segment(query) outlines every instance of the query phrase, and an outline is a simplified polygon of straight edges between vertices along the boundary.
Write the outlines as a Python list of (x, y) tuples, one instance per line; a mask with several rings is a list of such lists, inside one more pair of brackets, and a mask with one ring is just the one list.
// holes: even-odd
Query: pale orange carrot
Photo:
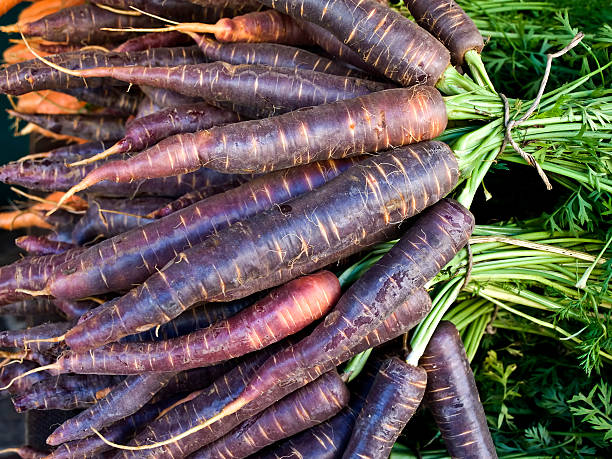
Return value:
[(22, 113), (33, 114), (47, 114), (51, 115), (58, 114), (76, 114), (87, 113), (86, 109), (87, 103), (80, 101), (71, 95), (49, 90), (44, 90), (27, 93), (17, 98), (17, 111)]

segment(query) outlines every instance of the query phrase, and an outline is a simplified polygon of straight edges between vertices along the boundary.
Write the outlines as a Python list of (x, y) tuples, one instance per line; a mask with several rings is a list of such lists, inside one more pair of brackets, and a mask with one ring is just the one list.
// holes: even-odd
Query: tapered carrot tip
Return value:
[(120, 141), (106, 150), (100, 153), (88, 158), (68, 164), (68, 167), (75, 167), (92, 163), (106, 158), (115, 154), (122, 153), (125, 151), (124, 141)]
[(11, 24), (13, 25), (1, 26), (0, 28), (0, 32), (9, 33), (19, 33), (19, 25), (17, 24)]
[(24, 156), (18, 159), (18, 162), (21, 162), (29, 160), (33, 160), (42, 159), (46, 158), (50, 156), (50, 152), (45, 152), (47, 153), (37, 153)]
[(41, 296), (50, 296), (51, 294), (49, 290), (45, 289), (37, 291), (30, 290), (24, 289), (15, 289), (16, 294), (17, 293), (23, 293), (34, 297)]
[(57, 363), (53, 363), (48, 365), (35, 368), (24, 373), (14, 378), (4, 387), (0, 387), (0, 391), (5, 390), (9, 388), (17, 381), (29, 375), (44, 371), (51, 370), (60, 369), (60, 367)]
[(91, 177), (88, 175), (79, 183), (68, 190), (61, 198), (53, 209), (49, 210), (46, 214), (47, 217), (51, 215), (60, 208), (73, 196), (77, 193), (86, 189), (98, 183), (102, 180)]
[(29, 340), (25, 340), (24, 342), (24, 346), (26, 346), (31, 343), (43, 343), (41, 342), (50, 343), (56, 343), (63, 342), (65, 339), (66, 334), (57, 337), (47, 338)]

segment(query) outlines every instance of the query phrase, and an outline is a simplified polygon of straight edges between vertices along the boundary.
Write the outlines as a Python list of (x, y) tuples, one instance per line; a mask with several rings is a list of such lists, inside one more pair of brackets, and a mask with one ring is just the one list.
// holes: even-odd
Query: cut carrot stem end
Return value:
[(68, 164), (68, 167), (74, 167), (89, 164), (119, 153), (122, 153), (124, 149), (121, 141), (120, 141), (106, 150), (89, 158), (88, 158)]

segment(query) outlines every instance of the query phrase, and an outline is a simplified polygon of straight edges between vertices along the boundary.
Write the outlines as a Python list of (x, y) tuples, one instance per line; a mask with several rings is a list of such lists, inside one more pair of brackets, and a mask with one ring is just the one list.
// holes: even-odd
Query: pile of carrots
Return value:
[[(469, 161), (440, 140), (450, 119), (468, 123), (503, 117), (504, 106), (482, 66), (483, 37), (455, 0), (406, 0), (412, 20), (381, 0), (100, 0), (96, 2), (40, 0), (25, 8), (18, 23), (1, 30), (23, 36), (5, 55), (7, 64), (0, 68), (0, 92), (17, 98), (10, 115), (29, 124), (21, 133), (40, 132), (68, 144), (0, 167), (0, 181), (27, 188), (29, 203), (0, 215), (3, 229), (39, 228), (15, 242), (26, 254), (17, 262), (0, 268), (0, 313), (45, 319), (41, 325), (22, 330), (0, 332), (3, 359), (0, 380), (19, 412), (35, 409), (84, 410), (55, 429), (47, 439), (47, 452), (25, 446), (15, 451), (27, 458), (146, 457), (386, 458), (401, 432), (421, 405), (432, 412), (452, 457), (497, 457), (467, 357), (455, 326), (438, 319), (407, 356), (395, 339), (406, 335), (428, 315), (432, 306), (427, 284), (466, 246), (475, 223), (468, 205), (446, 197), (484, 160), (472, 154)], [(338, 276), (347, 265), (376, 244), (397, 238), (399, 242), (350, 285)], [(357, 354), (388, 342), (392, 343), (360, 366), (353, 365)], [(3, 2), (0, 15), (19, 2)]]

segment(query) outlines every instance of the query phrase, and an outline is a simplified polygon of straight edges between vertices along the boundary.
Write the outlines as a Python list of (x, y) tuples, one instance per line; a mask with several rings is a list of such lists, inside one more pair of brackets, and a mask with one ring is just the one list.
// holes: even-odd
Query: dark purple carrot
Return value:
[(80, 100), (99, 107), (103, 107), (117, 116), (124, 117), (135, 114), (142, 98), (142, 94), (138, 91), (131, 89), (129, 93), (125, 88), (119, 88), (111, 86), (103, 86), (95, 88), (72, 88), (60, 91), (73, 96)]
[(249, 297), (226, 303), (212, 303), (189, 309), (179, 316), (171, 321), (165, 324), (150, 330), (134, 335), (129, 335), (122, 339), (122, 342), (127, 343), (170, 340), (207, 327), (215, 323), (229, 318), (256, 302), (260, 295), (260, 293)]
[(0, 267), (0, 305), (7, 304), (31, 298), (29, 294), (19, 291), (23, 289), (28, 290), (39, 290), (44, 287), (53, 270), (63, 262), (73, 258), (84, 249), (80, 248), (75, 248), (67, 251), (61, 254), (40, 256), (36, 257), (28, 257), (12, 264)]
[(53, 299), (52, 302), (56, 309), (60, 311), (68, 319), (76, 319), (82, 316), (82, 315), (100, 303), (90, 300), (79, 301), (73, 300), (69, 300)]
[[(169, 66), (202, 63), (203, 56), (198, 46), (175, 48), (158, 48), (132, 53), (101, 52), (97, 50), (70, 52), (48, 57), (47, 60), (64, 68), (79, 70), (88, 68), (126, 66), (133, 65), (156, 66)], [(95, 88), (108, 85), (108, 81), (101, 79), (90, 79), (86, 81), (79, 77), (74, 77), (53, 68), (37, 59), (2, 67), (0, 71), (0, 93), (15, 95), (46, 89), (55, 89), (60, 90), (72, 88)]]
[(128, 377), (111, 389), (109, 393), (84, 411), (66, 421), (55, 430), (47, 439), (47, 444), (54, 446), (70, 441), (86, 438), (94, 433), (92, 429), (99, 430), (135, 413), (143, 407), (160, 390), (174, 377), (175, 373), (148, 374), (138, 375)]
[(192, 97), (181, 94), (168, 89), (144, 85), (140, 85), (141, 89), (154, 105), (158, 106), (162, 109), (175, 107), (181, 105), (194, 104), (202, 101), (202, 99), (198, 97)]
[(172, 135), (188, 132), (195, 132), (219, 125), (240, 121), (240, 116), (234, 112), (214, 107), (204, 102), (183, 105), (167, 108), (147, 116), (137, 118), (128, 122), (125, 128), (125, 136), (111, 147), (103, 152), (81, 161), (72, 164), (73, 166), (91, 163), (117, 153), (124, 153), (142, 150)]
[(25, 348), (30, 348), (37, 351), (45, 351), (56, 345), (52, 342), (42, 342), (37, 340), (48, 337), (61, 335), (69, 329), (74, 324), (71, 322), (55, 322), (34, 326), (26, 329), (18, 330), (5, 330), (0, 332), (0, 347)]
[[(240, 363), (241, 359), (233, 359), (217, 365), (206, 367), (197, 368), (177, 373), (154, 397), (152, 401), (162, 400), (174, 394), (181, 393), (190, 393), (201, 390), (211, 385), (216, 379), (229, 372)], [(251, 356), (245, 356), (244, 359), (247, 359)]]
[(182, 33), (175, 31), (159, 33), (151, 33), (132, 38), (113, 49), (114, 52), (133, 52), (162, 47), (172, 47), (186, 45), (190, 43), (189, 37)]
[(415, 289), (422, 286), (446, 265), (467, 242), (474, 226), (474, 219), (467, 209), (453, 201), (443, 200), (420, 215), (396, 245), (363, 275), (341, 298), (332, 312), (310, 335), (295, 345), (288, 347), (262, 365), (240, 396), (213, 417), (176, 436), (175, 440), (192, 434), (213, 424), (238, 411), (265, 400), (276, 401), (280, 387), (285, 387), (313, 379), (337, 365), (338, 356), (357, 345), (361, 336), (365, 336), (375, 330), (389, 313), (396, 309), (406, 296)]
[(15, 245), (31, 255), (50, 255), (63, 253), (70, 249), (75, 248), (75, 245), (70, 243), (59, 241), (54, 241), (49, 239), (45, 236), (20, 236), (15, 241)]
[(123, 137), (125, 130), (125, 120), (116, 116), (102, 115), (48, 115), (28, 114), (16, 112), (12, 110), (7, 110), (10, 116), (17, 118), (36, 125), (56, 134), (77, 137), (91, 141), (109, 141), (119, 139)]
[(266, 297), (228, 319), (215, 323), (208, 327), (174, 339), (152, 343), (114, 343), (82, 353), (70, 352), (64, 354), (52, 367), (63, 372), (102, 374), (139, 374), (145, 372), (159, 372), (178, 371), (215, 364), (259, 350), (296, 333), (323, 316), (332, 308), (340, 295), (340, 287), (337, 277), (329, 271), (321, 271), (314, 274), (296, 279), (270, 292)]
[[(401, 148), (356, 164), (333, 180), (316, 190), (219, 232), (193, 248), (186, 250), (160, 272), (152, 275), (144, 284), (134, 289), (97, 316), (74, 327), (66, 337), (70, 347), (76, 350), (92, 349), (145, 326), (150, 327), (166, 322), (198, 301), (226, 301), (242, 297), (263, 289), (279, 285), (302, 274), (314, 271), (339, 260), (387, 237), (396, 224), (435, 203), (453, 188), (458, 176), (457, 165), (450, 147), (440, 142), (432, 141)], [(53, 285), (60, 277), (55, 275), (47, 285), (47, 292), (60, 297)], [(69, 288), (82, 283), (71, 281)], [(64, 276), (66, 282), (72, 276)]]
[(324, 159), (339, 158), (384, 150), (389, 148), (430, 139), (440, 135), (447, 123), (446, 110), (442, 96), (436, 89), (428, 86), (416, 86), (411, 88), (391, 89), (352, 99), (309, 108), (262, 120), (247, 121), (213, 128), (193, 134), (180, 134), (166, 139), (126, 161), (108, 163), (92, 172), (65, 195), (63, 199), (102, 180), (126, 181), (170, 175), (197, 169), (204, 166), (226, 172), (251, 173), (266, 172)]
[[(205, 168), (201, 168), (195, 172), (172, 177), (168, 177), (149, 180), (142, 180), (131, 183), (119, 183), (104, 181), (89, 189), (89, 193), (110, 197), (129, 197), (148, 195), (157, 196), (178, 197), (194, 190), (210, 190), (211, 194), (224, 191), (250, 179), (250, 176), (225, 174)], [(97, 166), (87, 165), (76, 167), (69, 167), (67, 163), (77, 161), (86, 156), (79, 156), (60, 158), (52, 155), (47, 158), (36, 160), (28, 160), (13, 162), (0, 167), (0, 181), (42, 191), (64, 191), (75, 185)], [(90, 149), (89, 154), (98, 154), (111, 147), (111, 143), (96, 143), (95, 148)], [(55, 226), (54, 214), (45, 220)]]
[(1, 27), (0, 31), (7, 32), (20, 32), (27, 36), (36, 36), (48, 41), (79, 44), (85, 43), (89, 45), (105, 44), (124, 40), (130, 37), (130, 32), (111, 32), (103, 29), (108, 28), (149, 27), (159, 25), (160, 21), (146, 15), (135, 15), (117, 14), (88, 3), (83, 5), (73, 6), (48, 15), (36, 21), (18, 25)]
[(356, 97), (389, 88), (389, 84), (307, 70), (264, 66), (266, 65), (233, 65), (223, 62), (209, 63), (169, 68), (165, 67), (143, 67), (133, 66), (128, 69), (119, 67), (88, 69), (70, 73), (87, 77), (108, 77), (139, 85), (148, 85), (168, 89), (187, 96), (199, 97), (205, 100), (239, 105), (259, 110), (262, 116), (267, 116), (291, 111), (301, 107), (308, 107)]
[(151, 197), (130, 199), (115, 199), (93, 198), (88, 201), (89, 205), (85, 215), (77, 222), (72, 233), (72, 239), (76, 244), (81, 245), (99, 238), (108, 238), (142, 226), (152, 221), (147, 215), (168, 203), (168, 199)]
[[(113, 441), (126, 441), (132, 434), (141, 429), (156, 418), (165, 409), (181, 397), (174, 395), (166, 399), (154, 404), (147, 404), (135, 414), (128, 417), (117, 422), (111, 426), (102, 430), (101, 433), (107, 439)], [(93, 435), (84, 439), (65, 443), (57, 447), (51, 454), (47, 456), (47, 459), (70, 459), (97, 458), (104, 452), (112, 449), (98, 435)]]
[(139, 104), (137, 110), (136, 114), (134, 115), (136, 119), (148, 116), (161, 110), (162, 108), (158, 106), (148, 97), (144, 97)]
[[(273, 355), (290, 343), (281, 343), (249, 356), (233, 370), (219, 379), (199, 396), (161, 417), (135, 438), (132, 445), (145, 445), (155, 441), (164, 440), (182, 431), (185, 426), (191, 427), (208, 418), (220, 408), (238, 395), (255, 373), (257, 369), (269, 355)], [(413, 327), (426, 315), (432, 305), (428, 295), (423, 289), (419, 289), (405, 299), (402, 305), (377, 329), (366, 337), (355, 347), (344, 351), (338, 362), (348, 359), (358, 353), (408, 332)], [(177, 454), (186, 455), (209, 443), (218, 439), (242, 422), (250, 418), (274, 403), (274, 401), (260, 400), (258, 402), (235, 414), (174, 444), (150, 451), (151, 457), (176, 457)], [(313, 380), (308, 379), (299, 384), (291, 384), (278, 387), (278, 400)], [(130, 451), (123, 451), (120, 457), (134, 457)], [(351, 425), (346, 433), (346, 441), (350, 435)]]
[(32, 299), (26, 300), (6, 305), (0, 307), (0, 315), (9, 315), (27, 317), (43, 317), (55, 315), (58, 311), (48, 298), (34, 298)]
[(186, 208), (214, 194), (207, 190), (199, 191), (197, 189), (178, 198), (148, 215), (148, 217), (155, 219), (161, 218), (179, 210)]
[(43, 371), (41, 372), (34, 372), (24, 376), (26, 372), (39, 368), (39, 365), (30, 361), (23, 361), (22, 363), (17, 362), (5, 365), (0, 368), (0, 383), (3, 387), (12, 381), (16, 381), (11, 386), (7, 388), (8, 392), (12, 395), (22, 393), (35, 384), (49, 377), (49, 373)]
[(275, 442), (291, 436), (321, 423), (335, 415), (349, 403), (349, 391), (336, 371), (332, 370), (315, 381), (292, 393), (259, 414), (244, 422), (227, 435), (216, 441), (205, 446), (189, 457), (193, 459), (222, 458), (228, 457), (237, 458), (244, 458)]
[(310, 45), (309, 41), (295, 21), (289, 17), (273, 10), (267, 10), (249, 13), (231, 18), (222, 18), (214, 24), (194, 23), (179, 23), (175, 25), (169, 25), (161, 29), (145, 28), (138, 29), (142, 32), (155, 32), (178, 31), (186, 33), (214, 34), (216, 41), (227, 43), (241, 42), (254, 43), (261, 43), (265, 42), (291, 45), (295, 46)]
[(223, 61), (234, 65), (251, 64), (266, 65), (274, 67), (296, 68), (316, 71), (324, 73), (361, 78), (368, 78), (365, 73), (302, 49), (290, 46), (272, 43), (220, 43), (197, 34), (190, 34), (202, 51), (205, 57), (212, 61)]
[(396, 11), (372, 0), (336, 0), (329, 2), (323, 2), (319, 0), (260, 0), (263, 4), (295, 18), (315, 23), (331, 32), (343, 42), (357, 52), (362, 59), (388, 78), (405, 86), (421, 83), (435, 85), (450, 64), (450, 54), (443, 45), (413, 22)]
[(18, 455), (22, 459), (41, 459), (45, 457), (48, 453), (37, 450), (32, 447), (26, 445), (20, 447), (12, 448), (8, 448), (0, 450), (0, 454), (7, 453), (12, 453)]
[(472, 20), (454, 0), (408, 0), (405, 4), (419, 25), (436, 37), (439, 41), (443, 43), (450, 52), (453, 62), (458, 65), (462, 65), (466, 53), (471, 50), (480, 53), (484, 46), (483, 38)]
[(249, 218), (256, 214), (317, 188), (346, 170), (352, 162), (345, 160), (324, 162), (276, 172), (265, 177), (259, 177), (238, 187), (213, 196), (143, 227), (104, 241), (92, 247), (75, 264), (66, 264), (57, 270), (47, 286), (54, 296), (60, 298), (81, 298), (109, 291), (129, 289), (136, 283), (142, 282), (172, 259), (178, 253), (193, 245), (201, 243), (211, 234), (235, 222)]
[(90, 157), (111, 145), (113, 143), (95, 141), (79, 144), (73, 144), (60, 147), (54, 149), (46, 152), (29, 155), (23, 157), (18, 161), (25, 161), (37, 159), (46, 159), (53, 161), (71, 162), (81, 159)]
[(396, 440), (421, 403), (427, 382), (427, 373), (421, 368), (410, 365), (397, 358), (392, 358), (383, 363), (368, 394), (364, 405), (357, 419), (348, 444), (342, 457), (347, 459), (357, 457), (376, 459), (387, 459)]
[(15, 409), (19, 412), (24, 412), (30, 410), (70, 410), (87, 408), (98, 401), (106, 391), (120, 382), (122, 377), (102, 375), (59, 375), (50, 377), (35, 384), (26, 390), (21, 391), (12, 397)]
[(439, 324), (420, 361), (420, 365), (427, 373), (427, 386), (424, 401), (432, 413), (450, 454), (454, 457), (479, 457), (496, 458), (497, 454), (488, 427), (483, 407), (480, 401), (473, 374), (457, 329), (451, 322), (444, 321)]

